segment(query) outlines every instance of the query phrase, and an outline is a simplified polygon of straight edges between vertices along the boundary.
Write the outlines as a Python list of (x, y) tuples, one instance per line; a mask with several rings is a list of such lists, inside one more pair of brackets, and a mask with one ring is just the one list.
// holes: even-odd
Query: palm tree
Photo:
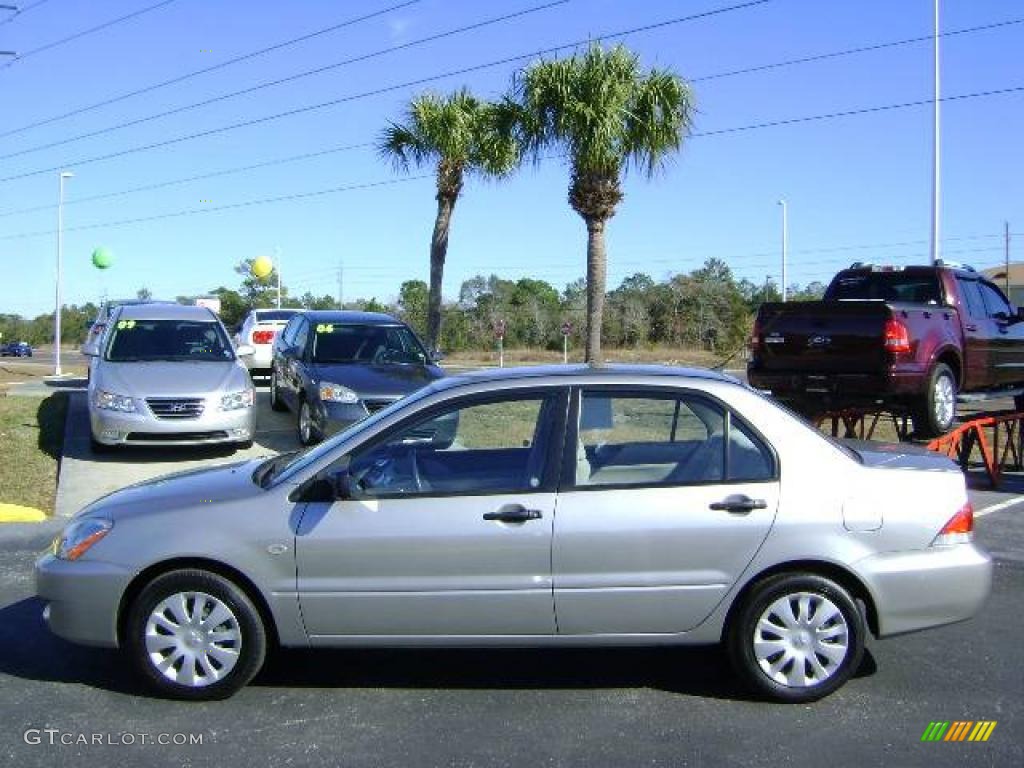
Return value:
[(518, 119), (524, 145), (537, 161), (542, 151), (551, 148), (565, 151), (571, 170), (568, 199), (572, 208), (585, 220), (588, 234), (587, 257), (587, 324), (586, 361), (599, 362), (607, 264), (605, 228), (623, 197), (621, 181), (624, 172), (633, 167), (651, 176), (681, 144), (692, 124), (693, 94), (681, 77), (667, 70), (642, 71), (637, 56), (621, 45), (607, 50), (595, 43), (584, 52), (564, 59), (542, 60), (529, 66), (515, 78), (514, 97), (519, 109)]
[(471, 173), (486, 177), (503, 177), (518, 166), (520, 154), (513, 133), (513, 117), (507, 105), (480, 101), (463, 88), (449, 95), (425, 93), (414, 98), (408, 106), (404, 123), (390, 123), (380, 136), (377, 145), (379, 153), (400, 171), (407, 172), (413, 167), (431, 166), (435, 167), (437, 212), (430, 247), (430, 275), (428, 299), (427, 333), (430, 349), (436, 349), (440, 338), (442, 281), (453, 209), (462, 191), (465, 175)]

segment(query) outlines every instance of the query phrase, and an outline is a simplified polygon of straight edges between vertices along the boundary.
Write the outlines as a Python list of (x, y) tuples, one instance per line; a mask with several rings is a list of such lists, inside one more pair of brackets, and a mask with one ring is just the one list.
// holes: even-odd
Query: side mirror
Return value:
[(81, 353), (86, 357), (94, 357), (98, 356), (98, 349), (91, 345), (81, 347)]
[(435, 363), (439, 363), (444, 360), (445, 354), (440, 349), (436, 349), (431, 353), (430, 358), (431, 362)]
[(353, 491), (353, 484), (351, 476), (346, 468), (335, 473), (329, 477), (329, 482), (332, 488), (334, 500), (346, 500), (354, 498)]
[(247, 356), (251, 356), (255, 354), (255, 350), (252, 346), (246, 345), (241, 345), (236, 348), (236, 355), (242, 357)]

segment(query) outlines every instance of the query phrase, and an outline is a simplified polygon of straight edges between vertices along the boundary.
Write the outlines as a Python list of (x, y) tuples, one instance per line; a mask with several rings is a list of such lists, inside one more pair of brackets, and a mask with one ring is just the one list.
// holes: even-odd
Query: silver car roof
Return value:
[(460, 374), (440, 379), (429, 386), (436, 391), (468, 385), (496, 382), (506, 383), (536, 379), (563, 381), (570, 384), (575, 382), (625, 384), (648, 381), (653, 377), (671, 378), (675, 384), (688, 380), (714, 381), (735, 384), (742, 383), (731, 376), (714, 370), (663, 365), (617, 364), (575, 364), (571, 365), (548, 365), (479, 370)]
[(146, 304), (125, 305), (117, 308), (118, 319), (151, 320), (182, 320), (205, 321), (217, 321), (217, 317), (211, 310), (205, 307), (174, 304), (150, 303)]

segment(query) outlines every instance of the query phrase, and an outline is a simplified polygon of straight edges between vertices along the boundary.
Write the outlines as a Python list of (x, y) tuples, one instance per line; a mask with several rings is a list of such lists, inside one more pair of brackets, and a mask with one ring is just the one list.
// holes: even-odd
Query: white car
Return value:
[(293, 316), (302, 310), (296, 309), (254, 309), (248, 314), (234, 337), (235, 346), (250, 346), (255, 350), (254, 355), (243, 358), (252, 376), (269, 376), (271, 371), (273, 343), (276, 336)]

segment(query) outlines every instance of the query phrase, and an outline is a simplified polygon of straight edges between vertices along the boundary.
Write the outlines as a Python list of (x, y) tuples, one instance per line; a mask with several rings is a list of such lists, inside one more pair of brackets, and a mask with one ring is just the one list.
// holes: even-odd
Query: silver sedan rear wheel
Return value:
[(843, 614), (832, 601), (822, 595), (808, 592), (798, 592), (785, 595), (772, 603), (761, 615), (754, 630), (754, 654), (763, 672), (776, 682), (793, 687), (805, 687), (817, 685), (832, 676), (846, 658), (849, 648), (849, 630)]
[(136, 667), (155, 689), (172, 697), (195, 700), (225, 698), (241, 688), (260, 670), (266, 653), (266, 631), (259, 611), (242, 588), (220, 574), (197, 569), (183, 569), (159, 575), (146, 585), (129, 606), (125, 630), (125, 647)]
[(787, 702), (813, 701), (831, 693), (843, 685), (859, 667), (863, 656), (866, 625), (860, 610), (849, 592), (835, 580), (813, 573), (783, 573), (767, 577), (753, 586), (733, 610), (726, 635), (729, 653), (736, 671), (754, 690), (771, 699)]

